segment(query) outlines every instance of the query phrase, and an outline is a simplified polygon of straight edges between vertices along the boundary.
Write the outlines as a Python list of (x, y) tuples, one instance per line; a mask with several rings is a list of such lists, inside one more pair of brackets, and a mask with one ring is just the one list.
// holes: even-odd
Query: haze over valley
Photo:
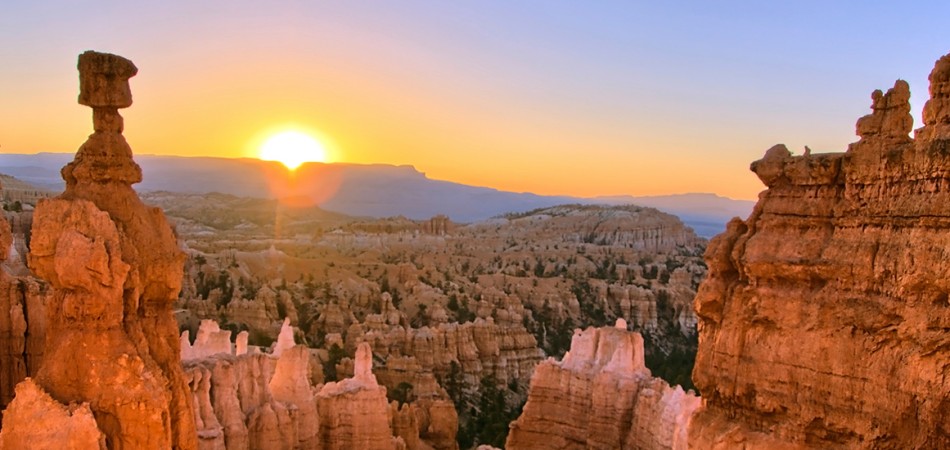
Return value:
[[(620, 196), (586, 198), (567, 196), (550, 196), (509, 192), (432, 179), (409, 166), (309, 163), (290, 174), (282, 164), (252, 159), (234, 159), (143, 155), (136, 157), (144, 172), (144, 181), (135, 187), (140, 191), (166, 191), (189, 194), (222, 193), (241, 197), (282, 199), (303, 205), (317, 205), (328, 210), (348, 215), (380, 218), (398, 216), (419, 220), (442, 214), (458, 222), (475, 222), (505, 214), (558, 205), (575, 203), (617, 205), (628, 204), (653, 207), (680, 217), (701, 236), (708, 238), (724, 230), (726, 222), (734, 217), (748, 217), (754, 202), (730, 199), (711, 194), (684, 194), (646, 197)], [(0, 172), (58, 193), (64, 186), (58, 170), (72, 158), (67, 154), (0, 154)]]

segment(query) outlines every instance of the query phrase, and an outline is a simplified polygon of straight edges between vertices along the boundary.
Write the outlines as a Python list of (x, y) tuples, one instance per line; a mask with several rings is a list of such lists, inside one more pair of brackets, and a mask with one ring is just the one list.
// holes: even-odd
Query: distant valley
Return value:
[[(217, 192), (241, 197), (279, 199), (300, 205), (317, 205), (326, 210), (353, 216), (374, 217), (404, 217), (420, 221), (442, 213), (456, 222), (470, 223), (509, 213), (572, 203), (617, 205), (630, 204), (653, 207), (678, 216), (700, 236), (708, 238), (724, 230), (726, 222), (733, 217), (747, 218), (754, 205), (753, 201), (735, 200), (706, 193), (695, 193), (644, 197), (616, 196), (588, 198), (517, 193), (432, 179), (410, 166), (344, 164), (305, 164), (290, 178), (279, 163), (246, 158), (240, 159), (141, 155), (136, 157), (144, 173), (144, 181), (135, 187), (141, 192), (158, 191), (199, 194)], [(8, 174), (28, 183), (58, 192), (64, 187), (59, 171), (73, 156), (68, 154), (41, 153), (37, 154), (0, 154), (0, 173)]]

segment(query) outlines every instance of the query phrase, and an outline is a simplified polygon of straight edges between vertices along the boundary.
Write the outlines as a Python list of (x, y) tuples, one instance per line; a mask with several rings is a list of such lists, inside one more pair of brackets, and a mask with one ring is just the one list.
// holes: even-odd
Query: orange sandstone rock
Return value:
[(931, 98), (924, 110), (924, 126), (910, 139), (909, 88), (900, 80), (886, 93), (874, 92), (872, 114), (857, 120), (858, 142), (851, 144), (846, 153), (793, 156), (782, 146), (774, 147), (751, 168), (767, 186), (748, 221), (732, 220), (726, 232), (712, 239), (705, 254), (710, 276), (702, 284), (695, 300), (700, 338), (693, 378), (703, 395), (705, 406), (693, 419), (688, 435), (691, 448), (781, 449), (786, 448), (950, 448), (950, 302), (950, 269), (945, 252), (950, 245), (950, 110), (950, 55), (941, 58), (931, 74)]
[[(123, 124), (117, 109), (132, 104), (127, 80), (138, 70), (128, 60), (114, 55), (86, 51), (79, 58), (81, 86), (80, 103), (94, 107), (94, 132), (62, 172), (67, 189), (59, 198), (41, 201), (35, 210), (29, 267), (53, 287), (48, 306), (48, 326), (44, 363), (35, 370), (34, 381), (55, 400), (64, 404), (88, 403), (110, 448), (197, 448), (192, 401), (179, 361), (178, 330), (171, 309), (181, 285), (183, 256), (161, 210), (144, 206), (130, 185), (141, 180), (141, 171), (132, 159), (132, 151), (121, 134)], [(24, 435), (42, 430), (9, 429), (9, 433)]]
[(506, 444), (507, 449), (685, 449), (687, 424), (693, 411), (699, 407), (700, 399), (691, 393), (684, 393), (680, 387), (672, 388), (662, 380), (653, 378), (644, 364), (643, 339), (638, 333), (626, 331), (626, 323), (620, 318), (616, 327), (592, 328), (575, 331), (570, 350), (559, 363), (550, 358), (538, 365), (532, 378), (527, 402), (521, 416), (513, 423)]
[(386, 395), (386, 388), (379, 385), (371, 371), (372, 365), (372, 352), (368, 344), (362, 343), (357, 347), (354, 377), (324, 385), (317, 395), (317, 403), (320, 416), (320, 436), (326, 450), (338, 450), (359, 448), (386, 449), (393, 449), (406, 444), (400, 439), (396, 444), (390, 425), (390, 410)]
[(16, 397), (6, 410), (4, 427), (0, 434), (0, 448), (11, 450), (19, 449), (42, 450), (77, 450), (106, 449), (106, 438), (98, 428), (92, 411), (87, 403), (65, 406), (53, 399), (30, 379), (26, 378), (23, 382), (19, 383), (16, 388)]

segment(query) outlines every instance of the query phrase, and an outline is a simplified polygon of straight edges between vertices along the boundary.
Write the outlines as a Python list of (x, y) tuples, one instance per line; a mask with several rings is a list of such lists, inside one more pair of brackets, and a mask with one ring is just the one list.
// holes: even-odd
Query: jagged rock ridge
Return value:
[[(246, 345), (246, 333), (240, 334), (232, 349), (230, 342), (230, 331), (221, 331), (214, 321), (203, 321), (195, 342), (183, 355), (185, 370), (194, 399), (200, 448), (209, 450), (240, 449), (345, 449), (356, 448), (421, 450), (437, 448), (455, 449), (455, 427), (438, 429), (452, 445), (444, 446), (423, 438), (427, 433), (432, 435), (433, 422), (439, 419), (433, 412), (444, 408), (411, 404), (388, 403), (385, 387), (380, 385), (372, 371), (372, 351), (367, 343), (360, 344), (356, 351), (352, 377), (321, 385), (310, 384), (310, 360), (313, 350), (294, 342), (293, 331), (288, 322), (284, 323), (280, 337), (269, 354)], [(187, 337), (187, 330), (182, 336), (183, 344)], [(447, 411), (453, 418), (455, 411)]]
[(709, 272), (694, 301), (699, 318), (700, 344), (693, 377), (706, 403), (690, 427), (690, 445), (697, 448), (950, 448), (950, 271), (946, 250), (950, 244), (950, 55), (940, 58), (930, 76), (930, 98), (924, 109), (924, 124), (911, 139), (910, 90), (901, 79), (886, 93), (872, 93), (872, 113), (857, 121), (858, 140), (844, 153), (794, 156), (781, 144), (772, 148), (751, 167), (767, 188), (747, 221), (733, 219), (726, 232), (711, 241), (705, 254)]
[(700, 399), (692, 393), (686, 393), (678, 386), (671, 388), (664, 380), (653, 378), (644, 364), (643, 339), (637, 332), (628, 332), (625, 320), (619, 318), (615, 327), (593, 328), (575, 332), (570, 350), (560, 362), (550, 359), (538, 365), (532, 378), (528, 399), (521, 416), (513, 424), (505, 448), (514, 449), (685, 449), (689, 417), (699, 405)]

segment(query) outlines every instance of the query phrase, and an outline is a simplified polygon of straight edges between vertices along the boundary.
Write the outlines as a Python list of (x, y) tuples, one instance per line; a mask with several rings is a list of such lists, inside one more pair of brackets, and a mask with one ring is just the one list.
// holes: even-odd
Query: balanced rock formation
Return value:
[(550, 359), (538, 365), (532, 378), (527, 402), (521, 415), (512, 425), (505, 447), (509, 449), (686, 449), (686, 433), (690, 415), (699, 407), (700, 399), (691, 393), (686, 393), (678, 386), (672, 388), (664, 381), (653, 377), (644, 364), (643, 339), (638, 333), (626, 331), (626, 322), (620, 319), (616, 327), (592, 328), (575, 331), (570, 350), (560, 362)]
[(907, 83), (899, 79), (887, 93), (873, 92), (872, 114), (857, 120), (858, 142), (851, 144), (846, 153), (793, 155), (782, 145), (773, 147), (751, 167), (767, 187), (748, 220), (733, 219), (726, 232), (711, 241), (705, 254), (710, 273), (694, 301), (699, 318), (699, 349), (693, 376), (706, 406), (692, 419), (689, 444), (695, 448), (950, 448), (950, 265), (946, 256), (950, 237), (950, 54), (940, 59), (931, 74), (931, 97), (924, 109), (924, 125), (911, 139), (910, 92)]
[[(123, 126), (118, 110), (133, 103), (127, 80), (138, 71), (130, 61), (119, 56), (89, 51), (79, 56), (80, 88), (79, 103), (93, 108), (94, 132), (62, 171), (67, 190), (59, 197), (38, 202), (34, 217), (29, 265), (35, 274), (53, 286), (48, 308), (48, 328), (44, 358), (33, 377), (36, 386), (62, 405), (88, 404), (109, 448), (165, 448), (196, 449), (197, 443), (191, 396), (180, 365), (178, 331), (171, 309), (180, 289), (184, 257), (160, 209), (145, 207), (130, 185), (141, 181), (141, 170), (133, 160), (131, 150), (121, 133)], [(21, 429), (32, 421), (6, 417), (3, 434), (26, 436), (46, 431)], [(9, 439), (3, 442), (9, 448), (29, 448), (29, 440), (14, 443)], [(8, 414), (30, 409), (18, 407), (19, 397), (8, 407)]]

